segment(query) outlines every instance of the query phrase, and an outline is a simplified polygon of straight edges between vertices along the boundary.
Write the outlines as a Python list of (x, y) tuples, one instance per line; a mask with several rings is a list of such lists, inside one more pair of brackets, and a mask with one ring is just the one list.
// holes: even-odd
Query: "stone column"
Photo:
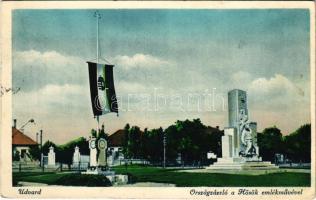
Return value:
[(75, 150), (73, 156), (73, 165), (78, 166), (80, 161), (80, 153), (78, 145), (77, 147), (76, 145)]
[(49, 149), (48, 158), (48, 166), (55, 166), (55, 156), (54, 147), (51, 146)]
[(98, 142), (99, 155), (98, 158), (98, 165), (101, 167), (106, 167), (107, 165), (106, 151), (107, 147), (107, 141), (105, 139), (101, 138), (100, 138)]
[(90, 154), (90, 167), (97, 167), (97, 155), (96, 142), (96, 138), (91, 138), (89, 142)]

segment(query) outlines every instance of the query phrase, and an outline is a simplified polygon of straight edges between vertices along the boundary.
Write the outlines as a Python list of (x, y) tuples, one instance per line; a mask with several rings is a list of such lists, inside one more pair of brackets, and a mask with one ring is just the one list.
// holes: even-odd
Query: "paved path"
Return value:
[(122, 185), (118, 185), (114, 187), (175, 187), (175, 184), (162, 183), (148, 182), (137, 182), (139, 183), (130, 184)]
[[(175, 184), (162, 183), (146, 182), (140, 182), (138, 183), (132, 184), (118, 185), (114, 185), (114, 187), (175, 187)], [(48, 185), (43, 183), (29, 182), (20, 181), (18, 184), (18, 185), (23, 187), (24, 186), (55, 186), (57, 185)]]
[(263, 170), (265, 169), (259, 170), (219, 170), (201, 169), (182, 170), (178, 170), (177, 172), (197, 173), (214, 173), (229, 174), (233, 174), (252, 175), (260, 175), (272, 173), (287, 172), (307, 173), (311, 173), (310, 169), (287, 169), (279, 168), (281, 169)]
[(17, 185), (24, 186), (48, 186), (48, 184), (41, 183), (31, 182), (27, 182), (21, 181), (17, 183), (19, 184)]

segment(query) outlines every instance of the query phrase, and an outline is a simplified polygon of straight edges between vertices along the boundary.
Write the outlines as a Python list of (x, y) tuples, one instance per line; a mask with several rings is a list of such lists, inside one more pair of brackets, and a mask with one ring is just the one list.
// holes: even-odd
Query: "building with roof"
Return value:
[(23, 132), (19, 130), (14, 126), (13, 128), (12, 126), (12, 143), (13, 157), (16, 159), (14, 160), (30, 161), (32, 160), (30, 156), (29, 151), (30, 148), (38, 145), (38, 143), (36, 142), (28, 136), (23, 133)]
[(125, 140), (125, 132), (123, 129), (119, 129), (108, 137), (109, 153), (110, 154), (109, 159), (111, 164), (114, 165), (116, 161), (119, 161), (120, 159), (124, 159), (124, 157), (123, 153), (122, 153)]
[(110, 135), (109, 134), (108, 140), (110, 148), (111, 147), (120, 147), (124, 146), (125, 136), (126, 138), (125, 133), (126, 132), (122, 129), (120, 129), (118, 130)]

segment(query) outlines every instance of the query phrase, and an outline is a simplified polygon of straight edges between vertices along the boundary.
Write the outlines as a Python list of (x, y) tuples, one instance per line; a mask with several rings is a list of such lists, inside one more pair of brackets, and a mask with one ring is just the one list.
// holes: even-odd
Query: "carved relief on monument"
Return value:
[(243, 109), (241, 109), (239, 115), (239, 125), (241, 145), (244, 147), (240, 149), (239, 155), (247, 157), (251, 157), (257, 155), (257, 154), (253, 139), (255, 134), (252, 129), (250, 124), (252, 123), (248, 122), (248, 116)]

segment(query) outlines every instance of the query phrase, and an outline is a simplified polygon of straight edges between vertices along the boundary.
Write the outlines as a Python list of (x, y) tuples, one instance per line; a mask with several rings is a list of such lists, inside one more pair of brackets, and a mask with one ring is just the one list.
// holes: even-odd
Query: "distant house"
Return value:
[(124, 146), (125, 138), (125, 131), (123, 129), (119, 129), (108, 137), (109, 143), (109, 147), (122, 147)]
[(26, 161), (30, 161), (31, 159), (29, 155), (29, 151), (30, 147), (38, 145), (38, 143), (33, 140), (15, 127), (12, 127), (12, 144), (13, 156), (16, 157), (14, 158), (19, 157), (19, 160)]
[(125, 140), (125, 132), (123, 129), (119, 129), (108, 137), (109, 149), (110, 156), (112, 160), (112, 162), (115, 162), (115, 160), (124, 159), (123, 153), (122, 153)]

